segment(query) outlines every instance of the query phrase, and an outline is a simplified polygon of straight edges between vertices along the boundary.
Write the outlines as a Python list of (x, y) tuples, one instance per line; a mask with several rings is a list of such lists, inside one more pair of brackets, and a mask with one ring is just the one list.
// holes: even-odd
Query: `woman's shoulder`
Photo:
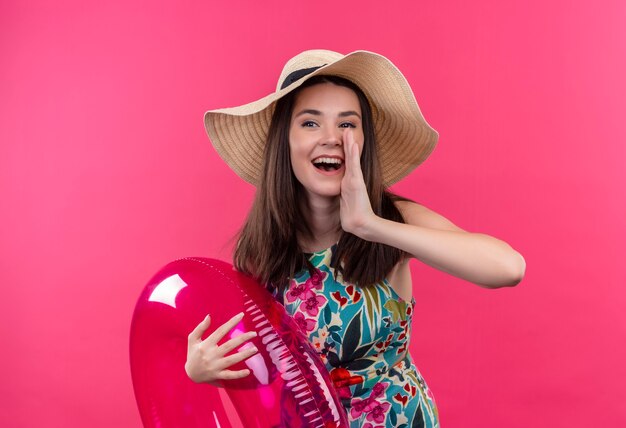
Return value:
[(409, 200), (403, 199), (394, 201), (396, 206), (402, 215), (405, 223), (417, 226), (435, 229), (445, 230), (462, 231), (462, 229), (457, 226), (447, 218), (433, 210), (419, 203)]

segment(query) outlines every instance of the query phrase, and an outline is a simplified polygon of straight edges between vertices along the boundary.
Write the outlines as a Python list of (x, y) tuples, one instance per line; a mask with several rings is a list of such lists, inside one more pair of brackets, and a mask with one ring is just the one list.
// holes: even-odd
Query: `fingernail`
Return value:
[(258, 352), (258, 348), (257, 348), (253, 346), (254, 347), (249, 348), (252, 353), (254, 353)]

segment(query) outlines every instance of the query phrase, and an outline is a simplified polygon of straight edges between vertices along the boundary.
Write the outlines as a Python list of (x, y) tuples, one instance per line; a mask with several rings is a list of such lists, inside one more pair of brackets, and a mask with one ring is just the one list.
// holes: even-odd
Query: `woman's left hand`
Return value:
[(371, 221), (375, 220), (376, 216), (372, 209), (366, 186), (364, 180), (360, 162), (360, 153), (359, 148), (354, 139), (354, 135), (351, 129), (346, 129), (343, 136), (345, 163), (345, 169), (344, 176), (341, 183), (340, 208), (340, 218), (342, 229), (357, 236), (363, 238)]

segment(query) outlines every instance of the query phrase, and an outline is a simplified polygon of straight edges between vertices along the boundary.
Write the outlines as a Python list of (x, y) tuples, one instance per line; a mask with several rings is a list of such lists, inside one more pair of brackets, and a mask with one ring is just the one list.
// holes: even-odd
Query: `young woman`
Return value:
[[(408, 352), (412, 316), (419, 308), (412, 296), (411, 276), (408, 261), (412, 257), (443, 271), (487, 288), (514, 286), (524, 277), (525, 265), (523, 257), (504, 242), (483, 234), (466, 232), (432, 210), (388, 192), (387, 187), (408, 174), (428, 156), (436, 144), (437, 135), (422, 116), (407, 81), (393, 64), (380, 55), (362, 51), (343, 56), (331, 51), (305, 51), (286, 63), (275, 93), (245, 106), (208, 112), (205, 117), (206, 130), (217, 151), (240, 176), (258, 187), (253, 206), (239, 238), (234, 257), (236, 268), (257, 278), (269, 288), (304, 330), (328, 368), (353, 427), (440, 426), (433, 397)], [(190, 335), (186, 369), (191, 380), (219, 385), (220, 380), (248, 376), (249, 370), (235, 371), (227, 369), (233, 364), (256, 353), (254, 347), (227, 357), (223, 356), (251, 338), (254, 334), (242, 335), (218, 347), (217, 343), (240, 319), (235, 318), (215, 330), (205, 341), (200, 339), (211, 323), (208, 316)]]

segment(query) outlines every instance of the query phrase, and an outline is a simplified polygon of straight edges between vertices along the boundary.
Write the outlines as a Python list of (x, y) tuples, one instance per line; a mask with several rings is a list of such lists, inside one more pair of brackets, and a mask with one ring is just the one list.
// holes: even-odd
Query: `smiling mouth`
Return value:
[(326, 157), (320, 157), (313, 160), (312, 162), (315, 167), (321, 170), (328, 171), (338, 170), (342, 166), (343, 162), (342, 159)]

